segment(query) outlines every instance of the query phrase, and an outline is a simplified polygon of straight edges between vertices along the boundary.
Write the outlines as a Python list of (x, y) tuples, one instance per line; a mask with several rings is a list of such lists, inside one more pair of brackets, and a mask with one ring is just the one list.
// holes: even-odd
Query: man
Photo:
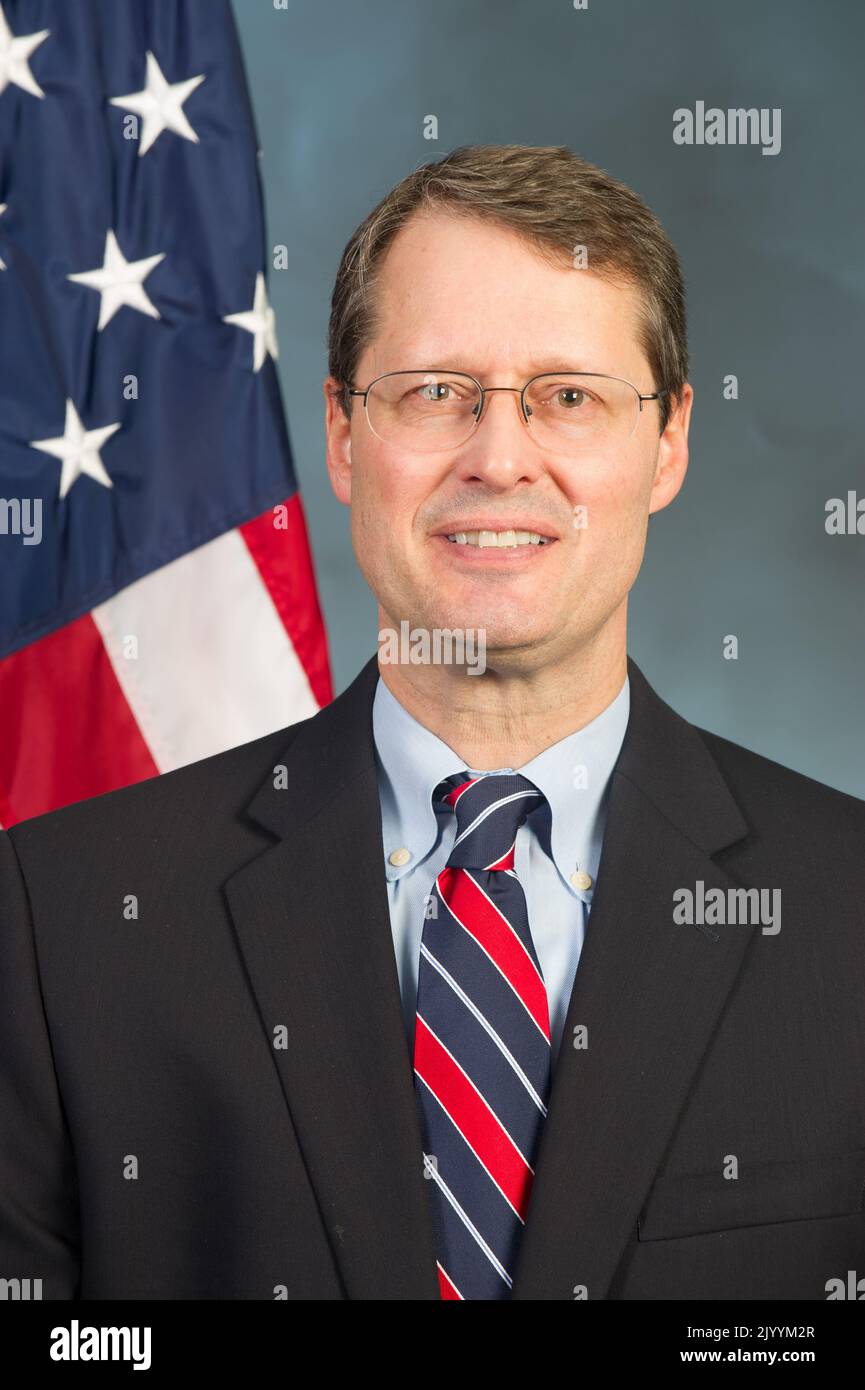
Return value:
[[(378, 600), (381, 647), (343, 696), (311, 719), (166, 776), (23, 823), (1, 838), (0, 1276), (42, 1280), (44, 1298), (818, 1299), (865, 1262), (865, 940), (864, 805), (685, 722), (661, 701), (626, 654), (627, 598), (641, 564), (649, 516), (673, 501), (685, 478), (690, 411), (683, 289), (677, 256), (656, 219), (634, 193), (564, 149), (467, 148), (412, 174), (383, 200), (348, 243), (334, 290), (326, 398), (329, 477), (350, 512), (356, 560)], [(406, 631), (443, 659), (393, 661)], [(461, 661), (449, 661), (436, 638), (465, 638)]]

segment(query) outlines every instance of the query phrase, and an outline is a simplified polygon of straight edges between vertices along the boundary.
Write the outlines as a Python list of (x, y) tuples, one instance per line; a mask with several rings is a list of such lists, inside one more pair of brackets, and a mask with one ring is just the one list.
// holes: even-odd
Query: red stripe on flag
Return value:
[(475, 938), (507, 980), (545, 1037), (550, 1038), (548, 1003), (545, 984), (534, 963), (514, 930), (464, 869), (445, 868), (438, 876), (437, 887), (445, 904), (462, 926)]
[(447, 1051), (431, 1032), (419, 1014), (416, 1020), (414, 1064), (419, 1077), (428, 1086), (519, 1216), (525, 1220), (533, 1173), (531, 1169), (501, 1123)]
[(258, 569), (307, 676), (314, 696), (320, 706), (329, 704), (333, 695), (325, 629), (319, 604), (305, 519), (299, 494), (295, 495), (238, 528)]
[(6, 808), (1, 817), (5, 826), (156, 775), (158, 770), (129, 707), (104, 648), (101, 634), (90, 616), (85, 615), (0, 661), (0, 708), (3, 712), (0, 746), (0, 797)]

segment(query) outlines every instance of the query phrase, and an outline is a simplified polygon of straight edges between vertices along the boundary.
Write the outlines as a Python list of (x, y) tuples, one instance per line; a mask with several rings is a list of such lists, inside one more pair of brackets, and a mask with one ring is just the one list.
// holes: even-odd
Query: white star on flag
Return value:
[(182, 109), (184, 103), (191, 94), (205, 79), (204, 74), (173, 84), (168, 83), (153, 53), (148, 51), (146, 55), (146, 80), (144, 90), (110, 99), (110, 104), (130, 110), (143, 118), (143, 128), (138, 152), (141, 157), (149, 150), (163, 130), (168, 129), (188, 140), (199, 144), (199, 138)]
[(63, 498), (80, 475), (85, 474), (106, 487), (112, 487), (113, 483), (102, 463), (99, 452), (102, 446), (120, 427), (119, 422), (92, 430), (85, 430), (72, 400), (67, 398), (64, 436), (30, 442), (30, 446), (53, 456), (62, 462), (59, 498)]
[(254, 335), (253, 367), (255, 372), (259, 371), (264, 362), (267, 351), (275, 360), (278, 356), (278, 347), (275, 323), (275, 314), (268, 302), (263, 272), (258, 272), (256, 279), (253, 306), (251, 310), (223, 316), (224, 321), (237, 326)]
[[(8, 205), (4, 203), (0, 205), (0, 217), (5, 213), (7, 206)], [(0, 270), (6, 269), (5, 263), (0, 257)]]
[(44, 92), (34, 78), (29, 67), (29, 59), (34, 50), (50, 35), (50, 30), (35, 32), (29, 35), (16, 37), (12, 34), (0, 3), (0, 95), (10, 83), (37, 97), (44, 98)]
[(67, 275), (68, 280), (83, 284), (99, 291), (101, 296), (98, 330), (102, 330), (121, 306), (126, 305), (152, 317), (158, 318), (162, 317), (143, 288), (143, 281), (165, 256), (164, 252), (136, 261), (128, 262), (122, 253), (113, 230), (109, 229), (106, 236), (103, 266), (90, 271)]

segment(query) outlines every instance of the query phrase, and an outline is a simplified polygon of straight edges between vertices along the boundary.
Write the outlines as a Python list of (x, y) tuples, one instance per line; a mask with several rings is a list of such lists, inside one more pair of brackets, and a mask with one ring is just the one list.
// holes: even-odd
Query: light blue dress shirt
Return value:
[[(629, 718), (630, 695), (627, 677), (617, 697), (589, 724), (552, 745), (522, 767), (493, 770), (520, 773), (536, 785), (546, 798), (517, 832), (514, 867), (526, 895), (530, 927), (547, 989), (553, 1058), (557, 1055), (593, 896), (603, 839), (609, 780), (620, 750)], [(468, 768), (454, 750), (416, 720), (378, 678), (373, 705), (373, 729), (376, 752), (386, 878), (393, 940), (409, 1047), (413, 1050), (420, 945), (428, 898), (437, 874), (445, 867), (456, 832), (456, 818), (450, 808), (433, 809), (432, 793), (442, 778), (464, 770), (476, 778), (491, 772)]]

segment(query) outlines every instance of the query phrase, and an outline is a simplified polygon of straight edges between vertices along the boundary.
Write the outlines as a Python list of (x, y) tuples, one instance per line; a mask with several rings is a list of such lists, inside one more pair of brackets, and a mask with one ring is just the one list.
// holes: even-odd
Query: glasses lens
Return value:
[(367, 395), (367, 414), (371, 429), (383, 441), (400, 445), (417, 452), (432, 452), (456, 447), (468, 438), (475, 426), (480, 400), (479, 390), (470, 377), (450, 372), (439, 374), (429, 371), (386, 374), (372, 385)]
[(620, 445), (632, 436), (637, 423), (640, 403), (637, 391), (628, 383), (612, 377), (572, 374), (549, 374), (534, 379), (526, 390), (526, 403), (530, 412), (529, 424), (539, 443), (571, 453), (587, 451), (603, 452)]

